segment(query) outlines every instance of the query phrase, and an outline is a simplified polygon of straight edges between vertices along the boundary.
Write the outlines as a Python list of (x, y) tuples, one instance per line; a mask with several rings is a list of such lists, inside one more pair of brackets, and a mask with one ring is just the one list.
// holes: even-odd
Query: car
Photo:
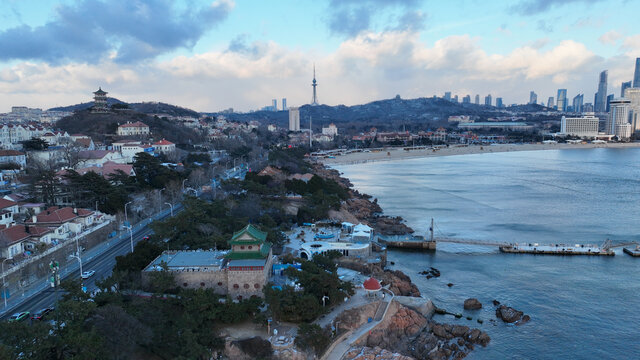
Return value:
[(83, 278), (81, 279), (87, 279), (94, 275), (95, 273), (95, 271), (94, 270), (90, 270), (82, 273), (81, 277)]
[(149, 240), (151, 238), (148, 236), (149, 235), (145, 236), (141, 239), (145, 240)]
[(32, 320), (44, 320), (47, 315), (51, 313), (54, 309), (55, 308), (50, 307), (49, 308), (45, 308), (37, 312), (33, 315), (31, 317)]
[(18, 321), (22, 321), (28, 318), (28, 317), (30, 313), (28, 311), (26, 312), (22, 312), (13, 314), (9, 319), (10, 322)]

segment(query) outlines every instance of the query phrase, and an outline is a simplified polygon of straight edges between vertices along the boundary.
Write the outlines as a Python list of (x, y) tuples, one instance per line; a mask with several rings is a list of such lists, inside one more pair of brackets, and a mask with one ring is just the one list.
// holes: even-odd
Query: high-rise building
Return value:
[(289, 110), (289, 131), (300, 131), (300, 112), (298, 107), (290, 107)]
[(573, 98), (572, 109), (573, 107), (573, 112), (578, 113), (584, 112), (583, 111), (583, 102), (584, 98), (583, 94), (578, 94)]
[(534, 91), (530, 91), (530, 97), (528, 105), (529, 104), (537, 104), (537, 95)]
[(490, 94), (486, 96), (484, 102), (485, 106), (492, 106), (492, 97)]
[(624, 97), (625, 95), (625, 90), (632, 87), (632, 81), (627, 81), (629, 82), (622, 82), (621, 87), (621, 95), (619, 96)]
[(632, 131), (636, 132), (640, 132), (640, 88), (629, 88), (625, 90), (624, 98), (630, 101), (630, 118), (632, 126)]
[(313, 77), (312, 84), (313, 92), (311, 105), (314, 106), (319, 105), (318, 99), (317, 96), (317, 84), (315, 70), (315, 65), (314, 63), (313, 73)]
[(501, 97), (497, 97), (499, 98), (496, 98), (496, 107), (498, 108), (502, 108), (503, 106), (503, 99)]
[(635, 70), (634, 72), (633, 87), (636, 88), (640, 88), (640, 58), (636, 58)]
[(610, 103), (610, 111), (609, 111), (605, 130), (607, 134), (614, 135), (621, 139), (628, 139), (631, 135), (631, 125), (629, 122), (629, 118), (630, 100), (626, 99), (613, 99)]
[(609, 94), (606, 98), (605, 112), (606, 110), (607, 114), (610, 110), (610, 102), (615, 99), (613, 94)]
[(582, 112), (585, 113), (594, 112), (594, 107), (592, 103), (585, 103), (584, 105), (583, 103)]
[(287, 100), (286, 98), (282, 98), (282, 110), (285, 111), (287, 110)]
[(480, 104), (480, 97), (478, 93), (475, 97), (475, 104), (478, 105)]
[(595, 117), (593, 113), (585, 113), (584, 116), (572, 118), (566, 118), (564, 115), (561, 119), (561, 128), (560, 132), (563, 134), (584, 137), (594, 137), (598, 135), (599, 122), (599, 118)]
[(566, 112), (567, 108), (567, 90), (565, 89), (558, 89), (557, 96), (557, 110), (562, 112)]
[(278, 110), (277, 105), (277, 99), (272, 99), (272, 105), (273, 111), (277, 111)]
[(595, 102), (594, 104), (596, 112), (606, 112), (606, 104), (607, 90), (608, 72), (609, 71), (605, 70), (600, 73), (599, 79), (598, 90), (596, 94)]
[(554, 97), (552, 96), (548, 98), (547, 105), (548, 108), (554, 108), (555, 104), (554, 106)]
[(467, 104), (471, 103), (471, 99), (470, 95), (467, 95), (463, 97), (463, 104)]
[(454, 103), (458, 103), (459, 102), (458, 95), (455, 95), (452, 100)]
[(445, 92), (443, 99), (449, 101), (451, 101), (451, 92)]

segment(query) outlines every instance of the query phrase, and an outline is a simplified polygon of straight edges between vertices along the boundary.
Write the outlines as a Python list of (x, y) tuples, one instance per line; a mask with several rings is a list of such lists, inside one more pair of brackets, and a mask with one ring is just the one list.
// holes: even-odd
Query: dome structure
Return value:
[(363, 285), (365, 290), (368, 291), (378, 291), (382, 289), (382, 287), (379, 281), (372, 277), (364, 281)]

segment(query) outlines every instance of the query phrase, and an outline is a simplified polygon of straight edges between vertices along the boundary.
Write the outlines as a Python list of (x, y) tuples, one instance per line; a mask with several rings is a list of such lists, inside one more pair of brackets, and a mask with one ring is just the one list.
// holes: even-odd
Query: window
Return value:
[(255, 285), (254, 283), (254, 288), (257, 289), (261, 288), (260, 287), (260, 285), (256, 283)]
[(217, 284), (218, 286), (222, 286), (224, 284), (222, 282), (218, 282)]
[(243, 246), (239, 247), (243, 250), (246, 248)]
[(249, 289), (249, 284), (244, 284), (244, 289)]
[(186, 283), (185, 281), (183, 284), (184, 287), (187, 287), (188, 285), (187, 281)]
[(202, 281), (200, 284), (201, 287), (204, 287), (205, 285), (204, 281), (203, 283)]
[(252, 248), (251, 244), (249, 247), (248, 245), (248, 249), (251, 250)]
[(233, 287), (234, 289), (238, 289), (239, 287), (239, 285), (238, 284), (234, 284)]

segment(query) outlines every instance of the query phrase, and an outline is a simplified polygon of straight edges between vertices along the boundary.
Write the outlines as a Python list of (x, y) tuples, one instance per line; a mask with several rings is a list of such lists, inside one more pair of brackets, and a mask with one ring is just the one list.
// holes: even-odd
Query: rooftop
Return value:
[(169, 270), (181, 270), (187, 268), (218, 268), (222, 266), (227, 251), (214, 251), (210, 250), (206, 251), (196, 250), (198, 251), (165, 251), (150, 264), (145, 269), (145, 271), (151, 271), (158, 270), (162, 262), (167, 263)]

